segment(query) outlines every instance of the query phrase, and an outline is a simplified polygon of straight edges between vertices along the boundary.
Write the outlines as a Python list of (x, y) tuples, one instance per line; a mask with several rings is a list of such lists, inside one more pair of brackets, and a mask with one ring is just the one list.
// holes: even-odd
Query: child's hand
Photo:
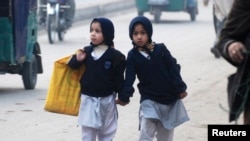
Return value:
[(128, 104), (128, 103), (123, 102), (118, 99), (116, 100), (116, 104), (118, 104), (122, 106), (124, 106)]
[(180, 92), (179, 98), (182, 99), (186, 97), (188, 95), (186, 91), (185, 91), (181, 93)]
[(84, 50), (78, 50), (76, 53), (77, 62), (78, 61), (83, 61), (86, 57), (86, 52), (85, 54)]

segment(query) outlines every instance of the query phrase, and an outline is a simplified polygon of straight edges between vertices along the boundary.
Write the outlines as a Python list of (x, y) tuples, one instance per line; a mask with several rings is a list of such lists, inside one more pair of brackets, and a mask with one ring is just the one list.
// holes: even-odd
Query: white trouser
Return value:
[(115, 95), (111, 95), (106, 97), (97, 97), (99, 98), (82, 95), (81, 98), (81, 104), (79, 113), (78, 118), (78, 125), (82, 127), (82, 141), (96, 141), (98, 138), (98, 141), (112, 141), (115, 135), (117, 128), (118, 123), (117, 118), (118, 113), (117, 108), (115, 102)]
[(139, 141), (153, 141), (155, 135), (157, 140), (158, 141), (173, 141), (173, 137), (174, 129), (170, 129), (170, 130), (163, 127), (162, 123), (159, 120), (155, 119), (150, 119), (142, 117), (141, 119), (140, 128), (140, 132)]
[[(96, 141), (96, 136), (98, 139), (98, 141), (112, 141), (112, 140), (114, 137), (116, 133), (117, 127), (117, 122), (110, 122), (111, 124), (106, 126), (105, 129), (97, 129), (89, 127), (82, 126), (82, 141)], [(116, 120), (115, 118), (114, 120)]]

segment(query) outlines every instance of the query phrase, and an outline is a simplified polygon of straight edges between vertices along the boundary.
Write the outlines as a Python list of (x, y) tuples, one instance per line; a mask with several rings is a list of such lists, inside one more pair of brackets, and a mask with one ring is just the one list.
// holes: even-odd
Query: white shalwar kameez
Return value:
[(82, 141), (96, 141), (96, 136), (98, 139), (98, 141), (112, 141), (116, 132), (117, 128), (117, 119), (118, 115), (117, 108), (115, 102), (115, 94), (105, 97), (92, 97), (85, 95), (81, 94), (81, 103), (79, 111), (78, 120), (78, 126), (82, 126)]
[(186, 110), (182, 101), (178, 100), (174, 103), (170, 105), (165, 105), (149, 100), (145, 100), (141, 103), (140, 108), (139, 114), (140, 124), (140, 134), (139, 141), (153, 141), (154, 136), (156, 136), (157, 140), (160, 141), (173, 141), (174, 128), (183, 123), (189, 120)]
[[(81, 103), (79, 111), (78, 120), (78, 126), (82, 126), (82, 141), (96, 141), (96, 138), (98, 138), (98, 141), (111, 141), (114, 137), (117, 130), (117, 124), (118, 113), (115, 101), (116, 95), (117, 94), (111, 94), (110, 96), (104, 97), (92, 97), (87, 95), (81, 94)], [(91, 55), (94, 59), (95, 60), (99, 59), (107, 49), (108, 47), (105, 45), (99, 45), (97, 48), (96, 46), (91, 54)]]

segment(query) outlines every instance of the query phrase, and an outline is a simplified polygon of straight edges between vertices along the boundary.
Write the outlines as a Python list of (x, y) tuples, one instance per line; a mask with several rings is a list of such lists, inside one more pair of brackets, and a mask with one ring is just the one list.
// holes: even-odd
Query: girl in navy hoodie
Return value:
[(188, 116), (183, 103), (181, 100), (188, 95), (186, 91), (187, 87), (180, 74), (180, 66), (163, 43), (159, 44), (152, 42), (151, 36), (153, 32), (152, 25), (148, 18), (141, 16), (137, 16), (130, 22), (129, 29), (129, 35), (132, 41), (133, 47), (128, 53), (125, 74), (125, 83), (123, 89), (116, 102), (121, 105), (125, 105), (129, 103), (129, 98), (133, 96), (134, 90), (133, 85), (137, 76), (139, 82), (137, 86), (141, 95), (140, 102), (139, 120), (140, 122), (139, 126), (140, 132), (139, 141), (152, 141), (156, 134), (157, 141), (172, 141), (173, 139), (174, 128), (179, 125), (189, 120)]
[(82, 141), (96, 141), (98, 138), (98, 141), (110, 141), (114, 138), (117, 128), (117, 109), (115, 101), (116, 94), (119, 93), (123, 85), (124, 80), (125, 60), (125, 56), (121, 52), (114, 48), (114, 42), (113, 44), (114, 34), (114, 28), (113, 24), (109, 19), (102, 17), (98, 18), (94, 18), (90, 25), (90, 38), (91, 42), (89, 46), (84, 47), (82, 51), (77, 52), (71, 59), (68, 64), (71, 68), (76, 69), (80, 68), (81, 65), (85, 65), (86, 67), (85, 71), (80, 80), (81, 88), (81, 103), (79, 111), (78, 120), (78, 125), (82, 127)]

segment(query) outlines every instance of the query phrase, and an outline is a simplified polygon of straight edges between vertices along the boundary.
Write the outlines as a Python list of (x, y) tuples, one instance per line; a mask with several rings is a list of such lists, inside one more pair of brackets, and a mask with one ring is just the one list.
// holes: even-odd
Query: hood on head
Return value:
[(113, 41), (114, 37), (114, 26), (111, 20), (108, 19), (103, 17), (99, 17), (101, 18), (94, 18), (91, 23), (90, 25), (92, 25), (93, 22), (99, 22), (101, 26), (102, 33), (104, 38), (104, 43), (109, 46), (113, 46), (114, 45)]
[(152, 36), (153, 31), (152, 26), (152, 25), (151, 21), (147, 18), (143, 16), (139, 16), (135, 17), (135, 18), (131, 20), (129, 27), (129, 36), (131, 40), (133, 40), (132, 35), (133, 37), (132, 33), (133, 34), (134, 27), (137, 23), (141, 23), (145, 29), (147, 33), (149, 40), (149, 42), (152, 42), (151, 38)]

